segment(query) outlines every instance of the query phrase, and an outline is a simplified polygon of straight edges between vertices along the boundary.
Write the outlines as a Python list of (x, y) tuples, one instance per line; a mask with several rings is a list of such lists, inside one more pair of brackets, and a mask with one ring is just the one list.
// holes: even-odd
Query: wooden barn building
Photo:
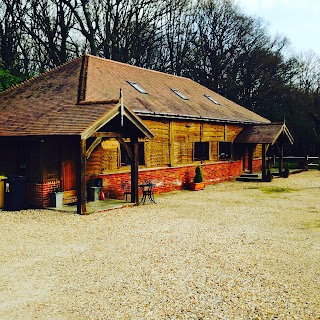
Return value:
[[(250, 140), (253, 131), (247, 128), (262, 128), (268, 132), (270, 121), (256, 114), (189, 79), (133, 66), (88, 55), (85, 55), (36, 77), (0, 94), (0, 175), (21, 175), (26, 177), (28, 207), (43, 208), (50, 206), (50, 193), (58, 189), (64, 190), (64, 202), (76, 200), (78, 213), (86, 213), (87, 186), (99, 177), (105, 196), (112, 198), (123, 198), (123, 182), (131, 187), (131, 201), (138, 203), (139, 191), (138, 184), (147, 179), (153, 182), (157, 193), (187, 188), (194, 175), (195, 166), (201, 164), (205, 183), (210, 184), (236, 178), (245, 170), (256, 171), (261, 169), (262, 159), (265, 155), (265, 145), (273, 142), (256, 139)], [(275, 134), (276, 138), (287, 129), (281, 125)], [(250, 132), (246, 136), (244, 129)]]

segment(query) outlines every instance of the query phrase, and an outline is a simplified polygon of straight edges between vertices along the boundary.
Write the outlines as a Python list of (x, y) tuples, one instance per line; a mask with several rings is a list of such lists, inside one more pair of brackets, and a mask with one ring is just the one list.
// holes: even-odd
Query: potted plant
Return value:
[(195, 170), (195, 175), (193, 180), (194, 181), (190, 183), (190, 190), (194, 190), (195, 191), (204, 189), (205, 185), (205, 183), (203, 181), (203, 177), (201, 167), (202, 166), (198, 165)]
[(267, 169), (266, 175), (265, 178), (265, 180), (263, 181), (267, 182), (271, 182), (273, 178), (273, 175), (271, 173), (270, 164)]
[(290, 172), (289, 171), (289, 166), (287, 162), (285, 165), (285, 168), (282, 174), (283, 179), (284, 178), (288, 178)]

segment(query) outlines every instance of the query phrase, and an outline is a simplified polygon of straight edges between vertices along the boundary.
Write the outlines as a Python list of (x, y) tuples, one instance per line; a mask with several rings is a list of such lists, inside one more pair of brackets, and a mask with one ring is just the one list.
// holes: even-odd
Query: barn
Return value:
[[(129, 185), (132, 203), (139, 203), (139, 184), (147, 179), (153, 182), (157, 193), (187, 188), (193, 179), (195, 167), (200, 164), (207, 185), (235, 178), (247, 169), (252, 172), (261, 170), (265, 153), (265, 143), (257, 139), (247, 139), (254, 131), (247, 129), (261, 127), (267, 135), (269, 126), (274, 129), (270, 121), (187, 78), (163, 73), (105, 59), (86, 54), (23, 83), (0, 94), (0, 175), (25, 177), (27, 186), (27, 208), (45, 208), (50, 206), (50, 194), (57, 190), (63, 191), (63, 203), (77, 202), (77, 213), (85, 214), (89, 187), (99, 181), (106, 197), (123, 199), (123, 184)], [(282, 125), (274, 136), (287, 132)]]

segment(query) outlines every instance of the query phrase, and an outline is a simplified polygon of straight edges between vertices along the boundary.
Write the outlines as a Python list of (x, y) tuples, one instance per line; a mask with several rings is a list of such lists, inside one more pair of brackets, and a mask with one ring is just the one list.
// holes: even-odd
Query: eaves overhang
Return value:
[(185, 120), (202, 121), (218, 123), (222, 123), (241, 124), (247, 125), (252, 124), (267, 124), (272, 122), (268, 120), (267, 119), (264, 123), (263, 121), (243, 120), (227, 119), (221, 118), (213, 118), (209, 117), (195, 116), (181, 114), (165, 113), (142, 111), (135, 111), (135, 115), (136, 114), (142, 117), (148, 117), (146, 116), (157, 118), (165, 118), (170, 119)]

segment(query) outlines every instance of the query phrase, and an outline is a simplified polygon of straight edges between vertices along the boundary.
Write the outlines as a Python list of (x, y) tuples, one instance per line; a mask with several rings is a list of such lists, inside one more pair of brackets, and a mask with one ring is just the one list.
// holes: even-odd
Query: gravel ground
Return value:
[(32, 210), (16, 212), (0, 212), (1, 238), (0, 272), (0, 319), (313, 319), (320, 319), (320, 203), (319, 199), (320, 183), (320, 171), (310, 171), (291, 176), (287, 179), (275, 179), (270, 183), (256, 183), (228, 182), (206, 187), (202, 192), (180, 191), (156, 197), (157, 203), (84, 216), (45, 210)]

